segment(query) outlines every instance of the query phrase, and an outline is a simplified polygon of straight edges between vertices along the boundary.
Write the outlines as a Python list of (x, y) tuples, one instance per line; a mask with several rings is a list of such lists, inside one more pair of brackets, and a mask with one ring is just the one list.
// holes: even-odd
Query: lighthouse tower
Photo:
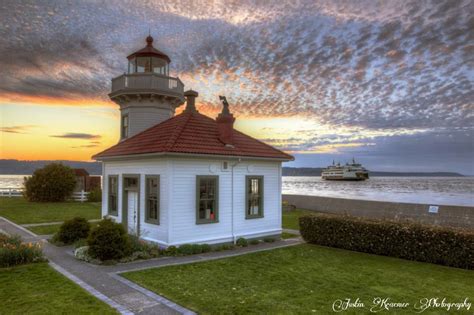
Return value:
[(174, 115), (176, 108), (184, 103), (184, 86), (180, 79), (169, 76), (169, 65), (171, 61), (167, 55), (153, 47), (153, 38), (149, 35), (146, 39), (146, 47), (128, 56), (128, 72), (118, 77), (112, 79), (112, 90), (109, 95), (110, 99), (119, 105), (121, 114), (120, 133), (120, 137), (121, 141), (126, 139), (150, 127), (170, 118)]

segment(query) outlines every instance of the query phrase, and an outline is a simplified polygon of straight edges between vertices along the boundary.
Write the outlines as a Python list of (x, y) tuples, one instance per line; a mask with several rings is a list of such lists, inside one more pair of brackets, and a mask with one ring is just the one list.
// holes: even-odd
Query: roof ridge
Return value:
[(164, 121), (158, 123), (150, 127), (149, 127), (142, 131), (132, 136), (128, 137), (124, 139), (120, 139), (116, 144), (92, 156), (92, 158), (93, 158), (107, 152), (108, 151), (114, 148), (119, 145), (124, 144), (130, 141), (140, 135), (146, 132), (155, 128), (160, 125), (168, 122), (180, 116), (181, 114), (174, 116)]
[(174, 117), (177, 117), (184, 115), (183, 116), (187, 114), (187, 116), (184, 122), (174, 130), (172, 135), (171, 136), (168, 140), (166, 146), (166, 150), (171, 150), (174, 146), (175, 145), (177, 140), (183, 131), (185, 127), (190, 119), (192, 117), (193, 113), (184, 113), (184, 112)]

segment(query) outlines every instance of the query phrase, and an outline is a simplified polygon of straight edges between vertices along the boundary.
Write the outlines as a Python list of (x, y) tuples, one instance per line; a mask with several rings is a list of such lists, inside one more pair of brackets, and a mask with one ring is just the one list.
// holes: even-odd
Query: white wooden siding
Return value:
[[(234, 169), (234, 197), (233, 201), (234, 209), (234, 221), (232, 230), (232, 166), (238, 161), (230, 159), (180, 158), (159, 158), (113, 162), (103, 162), (104, 186), (104, 192), (102, 214), (107, 215), (108, 175), (119, 175), (118, 213), (117, 221), (122, 222), (122, 196), (123, 174), (140, 174), (140, 218), (141, 234), (144, 239), (157, 242), (166, 245), (178, 245), (186, 243), (215, 243), (230, 242), (239, 237), (251, 238), (277, 234), (281, 232), (281, 163), (270, 161), (243, 161), (237, 164)], [(196, 175), (214, 175), (219, 177), (219, 206), (218, 223), (203, 224), (196, 224)], [(245, 181), (247, 175), (259, 175), (264, 177), (264, 218), (245, 219), (246, 204)], [(145, 223), (145, 175), (160, 175), (160, 225), (156, 225)], [(222, 164), (225, 160), (229, 162), (229, 170), (223, 171)]]
[[(229, 242), (238, 237), (260, 237), (266, 235), (281, 233), (280, 204), (281, 195), (279, 173), (281, 162), (244, 161), (235, 166), (234, 171), (234, 236), (232, 232), (232, 171), (222, 171), (221, 165), (224, 160), (182, 159), (174, 159), (173, 164), (173, 180), (172, 219), (170, 243), (175, 245), (194, 242), (209, 243)], [(219, 223), (196, 224), (196, 175), (219, 175)], [(255, 219), (245, 219), (245, 179), (247, 175), (260, 175), (264, 177), (264, 217)], [(229, 161), (232, 166), (237, 161)]]
[[(107, 214), (108, 192), (108, 175), (119, 175), (118, 210), (118, 216), (113, 218), (118, 222), (122, 222), (122, 206), (123, 174), (140, 174), (140, 194), (139, 198), (140, 210), (140, 235), (145, 239), (161, 243), (165, 245), (168, 243), (168, 221), (169, 197), (168, 172), (167, 161), (163, 159), (152, 159), (154, 160), (137, 161), (103, 162), (104, 168), (104, 176), (105, 182), (102, 212), (103, 216)], [(160, 175), (160, 225), (150, 224), (145, 222), (145, 175)]]

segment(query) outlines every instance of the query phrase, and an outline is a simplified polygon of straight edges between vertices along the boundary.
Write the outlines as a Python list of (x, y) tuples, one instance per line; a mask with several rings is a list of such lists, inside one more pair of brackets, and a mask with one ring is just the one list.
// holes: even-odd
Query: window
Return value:
[(218, 222), (218, 176), (197, 176), (196, 181), (196, 199), (197, 215), (196, 222), (197, 224), (208, 223), (213, 223)]
[(146, 187), (145, 198), (146, 210), (145, 208), (146, 214), (145, 221), (148, 223), (159, 224), (159, 189), (160, 185), (159, 176), (146, 176)]
[(122, 118), (122, 138), (127, 138), (129, 134), (129, 117), (128, 115), (124, 115)]
[(138, 187), (138, 178), (136, 177), (125, 177), (124, 180), (123, 184), (125, 190), (136, 190)]
[(108, 180), (108, 214), (111, 215), (118, 215), (118, 202), (117, 204), (118, 198), (118, 176), (116, 175), (109, 175)]
[(264, 189), (263, 182), (263, 176), (246, 176), (246, 218), (248, 219), (255, 218), (259, 218), (263, 217), (263, 197), (264, 199), (263, 193)]

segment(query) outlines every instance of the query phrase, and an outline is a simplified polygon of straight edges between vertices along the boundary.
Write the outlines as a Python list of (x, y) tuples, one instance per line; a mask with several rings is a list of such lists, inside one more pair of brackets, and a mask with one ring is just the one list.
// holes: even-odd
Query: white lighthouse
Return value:
[(149, 35), (146, 39), (147, 46), (128, 56), (128, 72), (118, 77), (112, 79), (112, 90), (109, 95), (110, 99), (120, 106), (121, 119), (120, 130), (120, 139), (121, 141), (172, 117), (176, 108), (184, 103), (184, 86), (180, 79), (169, 76), (169, 65), (171, 61), (167, 55), (153, 47), (153, 38)]

